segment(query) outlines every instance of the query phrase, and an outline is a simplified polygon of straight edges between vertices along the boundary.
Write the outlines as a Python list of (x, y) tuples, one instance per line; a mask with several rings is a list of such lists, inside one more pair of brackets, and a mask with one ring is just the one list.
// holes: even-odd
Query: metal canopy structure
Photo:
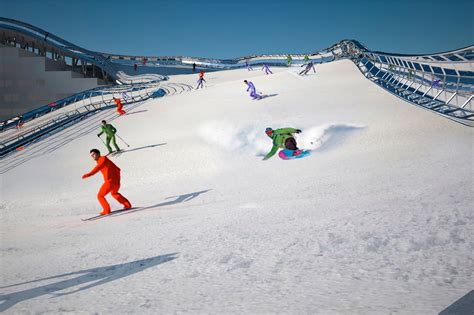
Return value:
[(347, 40), (340, 43), (342, 51), (340, 58), (350, 58), (368, 79), (393, 94), (410, 103), (441, 115), (471, 127), (474, 127), (474, 109), (473, 105), (474, 77), (473, 65), (474, 55), (474, 46), (447, 52), (428, 55), (412, 55), (392, 54), (381, 52), (373, 52), (368, 50), (356, 41)]

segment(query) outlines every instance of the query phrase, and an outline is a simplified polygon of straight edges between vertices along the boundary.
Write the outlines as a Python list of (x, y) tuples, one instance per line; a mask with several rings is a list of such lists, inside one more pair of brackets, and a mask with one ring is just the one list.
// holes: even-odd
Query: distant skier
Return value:
[(130, 203), (124, 196), (119, 193), (120, 185), (120, 169), (111, 161), (106, 157), (101, 155), (99, 149), (93, 149), (89, 151), (91, 156), (96, 162), (97, 166), (93, 168), (90, 172), (83, 175), (82, 179), (95, 175), (96, 173), (100, 171), (104, 178), (104, 182), (99, 191), (97, 197), (103, 209), (99, 214), (104, 215), (110, 214), (110, 206), (105, 197), (109, 193), (120, 203), (124, 206), (124, 209), (129, 209), (132, 207)]
[(269, 65), (263, 64), (262, 70), (264, 71), (266, 75), (270, 74), (274, 74), (273, 73), (268, 66)]
[(244, 83), (247, 84), (247, 92), (251, 91), (250, 92), (250, 96), (255, 100), (256, 99), (261, 99), (262, 97), (258, 94), (254, 85), (251, 81), (244, 80)]
[(115, 127), (110, 124), (107, 124), (105, 120), (102, 120), (101, 131), (97, 136), (100, 138), (101, 135), (105, 133), (106, 137), (106, 142), (104, 143), (106, 146), (109, 152), (109, 154), (113, 152), (111, 147), (109, 142), (113, 142), (112, 143), (116, 149), (117, 152), (121, 150), (116, 143), (116, 140), (115, 135), (117, 131)]
[(204, 72), (202, 69), (199, 74), (199, 78), (197, 82), (198, 84), (196, 88), (196, 89), (203, 88), (204, 84), (205, 81), (206, 83), (206, 80), (204, 78)]
[(120, 98), (117, 98), (113, 97), (113, 99), (115, 102), (117, 106), (117, 109), (116, 110), (119, 115), (122, 115), (126, 113), (123, 109), (123, 106), (120, 100)]
[(292, 57), (289, 53), (287, 56), (287, 65), (290, 66), (292, 62)]
[(305, 66), (307, 67), (298, 74), (300, 75), (304, 75), (308, 74), (308, 73), (312, 68), (315, 74), (316, 73), (314, 65), (312, 62), (310, 62)]
[(287, 128), (282, 128), (274, 130), (271, 128), (266, 128), (265, 132), (266, 132), (267, 136), (271, 138), (273, 142), (273, 146), (271, 150), (262, 160), (266, 160), (273, 156), (277, 152), (279, 148), (283, 149), (294, 150), (294, 151), (299, 150), (295, 139), (293, 133), (301, 133), (301, 129)]
[(135, 62), (134, 67), (134, 71), (136, 72), (138, 68), (138, 66)]
[(193, 63), (193, 72), (197, 71), (196, 70), (196, 63)]
[(253, 69), (250, 64), (246, 61), (245, 64), (247, 68), (248, 71), (253, 71)]
[(24, 125), (23, 116), (21, 115), (19, 116), (18, 117), (18, 121), (16, 125), (16, 128), (18, 131), (21, 130), (21, 129)]

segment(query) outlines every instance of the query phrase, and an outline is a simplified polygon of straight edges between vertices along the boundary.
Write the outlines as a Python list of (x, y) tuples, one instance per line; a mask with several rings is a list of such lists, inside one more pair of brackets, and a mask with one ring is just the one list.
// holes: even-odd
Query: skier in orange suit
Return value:
[(124, 209), (129, 209), (132, 207), (129, 201), (122, 195), (118, 191), (120, 188), (120, 169), (111, 161), (106, 157), (100, 155), (100, 151), (97, 149), (92, 149), (90, 152), (91, 157), (97, 162), (97, 166), (93, 168), (90, 172), (83, 175), (82, 178), (84, 179), (93, 175), (100, 171), (104, 178), (104, 183), (101, 187), (98, 193), (97, 197), (103, 209), (103, 211), (99, 214), (104, 215), (110, 214), (110, 206), (105, 198), (105, 196), (109, 193), (120, 203), (124, 206)]
[(114, 100), (117, 105), (117, 113), (118, 111), (119, 115), (122, 115), (126, 113), (122, 108), (123, 108), (123, 106), (119, 98), (117, 98), (113, 97)]

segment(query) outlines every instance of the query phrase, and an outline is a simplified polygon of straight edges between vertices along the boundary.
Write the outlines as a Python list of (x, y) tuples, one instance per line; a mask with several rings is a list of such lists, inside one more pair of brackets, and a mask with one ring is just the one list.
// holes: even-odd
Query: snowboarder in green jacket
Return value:
[(277, 152), (279, 148), (284, 149), (294, 150), (298, 150), (297, 144), (293, 134), (296, 133), (301, 133), (301, 129), (287, 128), (282, 128), (274, 130), (271, 128), (266, 128), (265, 132), (266, 132), (267, 136), (273, 140), (273, 146), (271, 150), (262, 160), (266, 160), (273, 156)]
[(100, 137), (104, 132), (106, 136), (106, 140), (105, 144), (110, 154), (111, 152), (112, 154), (112, 149), (110, 145), (111, 140), (113, 142), (112, 143), (116, 149), (116, 151), (120, 151), (121, 150), (116, 143), (116, 140), (115, 135), (117, 131), (115, 127), (114, 128), (111, 124), (107, 124), (105, 120), (102, 120), (101, 132), (96, 136)]

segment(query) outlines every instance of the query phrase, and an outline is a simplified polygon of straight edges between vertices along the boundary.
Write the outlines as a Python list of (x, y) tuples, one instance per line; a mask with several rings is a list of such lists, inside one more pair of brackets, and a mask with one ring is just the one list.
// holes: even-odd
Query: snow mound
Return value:
[[(271, 146), (271, 142), (264, 132), (265, 127), (256, 122), (248, 125), (241, 125), (226, 121), (220, 121), (218, 122), (208, 122), (201, 125), (198, 132), (201, 138), (207, 142), (218, 146), (228, 151), (242, 151), (246, 153), (254, 153), (258, 155), (266, 154)], [(300, 148), (308, 150), (313, 150), (318, 149), (325, 150), (343, 142), (350, 134), (358, 130), (366, 127), (362, 125), (341, 123), (331, 123), (318, 126), (314, 126), (309, 128), (302, 128), (302, 133), (296, 135), (297, 141)]]
[(302, 133), (298, 135), (297, 140), (300, 148), (308, 150), (325, 150), (340, 144), (348, 138), (350, 134), (366, 127), (362, 125), (341, 123), (332, 123), (319, 126), (311, 127), (307, 129), (302, 129)]

